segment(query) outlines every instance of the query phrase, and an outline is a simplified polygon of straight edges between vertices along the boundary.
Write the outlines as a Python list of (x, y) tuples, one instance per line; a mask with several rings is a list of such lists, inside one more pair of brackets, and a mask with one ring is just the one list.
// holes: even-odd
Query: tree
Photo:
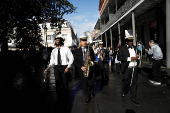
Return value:
[(26, 46), (29, 44), (33, 44), (34, 42), (38, 43), (41, 41), (40, 38), (40, 27), (37, 25), (46, 21), (51, 21), (51, 26), (54, 27), (58, 27), (60, 31), (61, 30), (61, 26), (64, 21), (63, 16), (65, 14), (70, 14), (74, 12), (75, 12), (76, 8), (67, 0), (3, 0), (1, 1), (0, 2), (0, 36), (1, 50), (5, 53), (8, 49), (7, 40), (8, 42), (9, 38), (14, 39), (15, 39), (17, 44), (19, 44), (21, 47)]

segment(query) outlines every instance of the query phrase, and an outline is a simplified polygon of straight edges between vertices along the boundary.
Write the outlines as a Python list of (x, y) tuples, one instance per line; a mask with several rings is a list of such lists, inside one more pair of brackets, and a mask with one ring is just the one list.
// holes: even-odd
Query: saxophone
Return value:
[(86, 69), (83, 73), (85, 77), (88, 77), (89, 75), (90, 70), (90, 66), (93, 66), (94, 65), (93, 61), (92, 61), (88, 59), (90, 55), (89, 46), (90, 45), (89, 43), (87, 50), (85, 58), (85, 65)]

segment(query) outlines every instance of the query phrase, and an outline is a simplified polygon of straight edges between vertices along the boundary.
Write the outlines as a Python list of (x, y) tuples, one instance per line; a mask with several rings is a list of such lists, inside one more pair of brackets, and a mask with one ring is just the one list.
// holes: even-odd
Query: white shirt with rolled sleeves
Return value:
[[(69, 65), (66, 67), (70, 68), (74, 60), (74, 58), (71, 51), (68, 47), (61, 46), (60, 49), (61, 61), (61, 65)], [(53, 66), (54, 65), (58, 65), (58, 49), (56, 46), (56, 48), (52, 50), (51, 55), (50, 64), (49, 62), (49, 67)]]

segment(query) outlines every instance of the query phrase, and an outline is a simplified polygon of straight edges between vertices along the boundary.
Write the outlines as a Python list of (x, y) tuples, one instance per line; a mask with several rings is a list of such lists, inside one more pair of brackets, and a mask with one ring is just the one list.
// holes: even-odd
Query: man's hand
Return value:
[(139, 56), (137, 53), (136, 57), (136, 61), (139, 57)]
[(88, 60), (92, 61), (91, 60), (91, 56), (89, 56)]
[(145, 53), (146, 52), (149, 50), (145, 49)]
[(136, 57), (131, 57), (131, 61), (137, 60), (136, 59)]
[(83, 66), (81, 67), (82, 71), (85, 71), (86, 69), (87, 68)]
[(44, 73), (48, 71), (49, 69), (49, 67), (47, 67), (44, 72)]
[(64, 72), (65, 73), (67, 73), (69, 69), (68, 67), (67, 67)]

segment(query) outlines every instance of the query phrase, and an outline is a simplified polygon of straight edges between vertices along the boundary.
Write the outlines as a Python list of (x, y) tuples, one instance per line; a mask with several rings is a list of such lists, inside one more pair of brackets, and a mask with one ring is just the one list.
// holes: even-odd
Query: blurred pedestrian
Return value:
[(118, 45), (117, 44), (116, 51), (113, 53), (115, 54), (115, 58), (116, 70), (116, 74), (121, 75), (121, 68), (120, 70), (121, 66), (121, 61), (118, 60), (117, 57), (120, 46)]
[(158, 72), (162, 64), (163, 60), (163, 54), (161, 49), (158, 44), (157, 44), (152, 40), (149, 41), (149, 46), (152, 48), (148, 50), (146, 48), (145, 50), (149, 55), (153, 55), (153, 59), (152, 72), (152, 77), (150, 81), (152, 83), (157, 85), (161, 85), (161, 79), (160, 81)]
[(46, 70), (48, 63), (48, 58), (50, 54), (50, 53), (47, 52), (47, 48), (45, 47), (42, 54), (43, 56), (43, 60), (45, 67)]
[(108, 48), (110, 56), (109, 65), (111, 68), (112, 58), (113, 60), (112, 56), (112, 52), (113, 53), (110, 47), (110, 45)]

